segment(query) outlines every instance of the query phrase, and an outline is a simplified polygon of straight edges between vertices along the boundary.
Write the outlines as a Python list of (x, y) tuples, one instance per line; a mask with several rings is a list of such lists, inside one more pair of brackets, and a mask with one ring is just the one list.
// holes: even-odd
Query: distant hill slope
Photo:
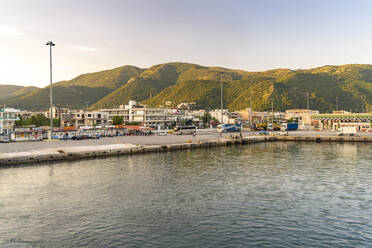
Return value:
[(131, 99), (139, 101), (144, 100), (151, 96), (157, 94), (164, 89), (176, 83), (178, 79), (183, 72), (193, 68), (197, 68), (201, 66), (192, 64), (180, 63), (168, 63), (166, 64), (156, 65), (144, 71), (140, 74), (130, 79), (127, 84), (122, 86), (110, 94), (100, 100), (96, 103), (91, 106), (93, 108), (102, 108), (116, 106), (127, 103)]
[[(154, 107), (163, 106), (167, 101), (171, 101), (173, 107), (182, 102), (196, 102), (197, 107), (211, 109), (220, 107), (220, 80), (222, 76), (224, 96), (224, 106), (232, 110), (238, 110), (248, 108), (251, 102), (254, 110), (269, 110), (273, 101), (275, 110), (283, 110), (291, 108), (306, 108), (306, 95), (309, 91), (311, 108), (326, 112), (336, 109), (336, 98), (339, 98), (339, 109), (358, 111), (372, 111), (372, 65), (359, 65), (325, 66), (312, 69), (300, 70), (278, 69), (260, 72), (250, 72), (217, 67), (210, 67), (187, 63), (179, 63), (175, 62), (156, 65), (146, 69), (129, 66), (120, 67), (112, 70), (82, 75), (70, 81), (65, 81), (54, 84), (54, 90), (55, 102), (61, 106), (72, 105), (73, 108), (81, 108), (88, 104), (91, 109), (96, 109), (112, 107), (127, 103), (131, 99), (140, 101)], [(26, 109), (47, 109), (49, 105), (49, 88), (45, 87), (21, 95), (5, 102), (10, 106)], [(14, 88), (8, 87), (8, 91), (14, 92)]]
[(39, 88), (31, 86), (26, 87), (13, 85), (0, 85), (0, 105), (1, 105), (5, 104), (11, 100), (15, 99), (21, 96), (29, 93), (35, 90), (39, 89)]
[[(233, 71), (226, 69), (222, 77), (223, 81), (224, 95), (224, 105), (231, 110), (238, 110), (248, 108), (252, 98), (252, 108), (255, 110), (270, 110), (272, 100), (276, 110), (283, 110), (291, 108), (307, 108), (307, 102), (306, 96), (309, 91), (310, 107), (324, 112), (328, 112), (336, 109), (336, 98), (339, 97), (339, 109), (358, 111), (372, 111), (372, 65), (344, 65), (342, 66), (327, 66), (306, 70), (296, 70), (280, 69), (261, 72), (246, 73)], [(201, 78), (196, 78), (177, 83), (165, 89), (157, 95), (145, 100), (144, 103), (154, 106), (164, 105), (166, 101), (172, 101), (173, 107), (182, 102), (196, 102), (199, 107), (212, 109), (220, 107), (220, 83), (218, 77), (212, 77), (205, 80)], [(209, 68), (209, 74), (217, 73), (213, 68)]]
[[(73, 108), (81, 108), (94, 103), (128, 82), (129, 79), (141, 73), (144, 70), (137, 67), (131, 66), (124, 66), (115, 69), (81, 75), (69, 81), (64, 81), (53, 84), (53, 89), (54, 103), (58, 106), (70, 106)], [(49, 86), (46, 87), (7, 101), (8, 106), (24, 109), (47, 109), (49, 106)]]
[[(219, 81), (220, 73), (224, 71), (226, 75), (234, 80), (238, 80), (243, 78), (251, 73), (242, 71), (225, 69), (226, 68), (211, 68), (189, 63), (167, 63), (154, 66), (146, 70), (141, 74), (133, 78), (125, 85), (121, 87), (91, 106), (93, 108), (103, 108), (113, 106), (117, 106), (121, 104), (126, 103), (130, 100), (144, 101), (153, 106), (157, 106), (164, 105), (165, 99), (171, 100), (175, 103), (182, 102), (182, 99), (189, 100), (194, 98), (194, 92), (189, 92), (186, 88), (182, 88), (185, 83), (189, 83), (202, 80), (201, 81), (214, 84), (217, 79)], [(177, 88), (181, 88), (182, 93), (187, 94), (187, 97), (181, 97), (169, 92)], [(158, 101), (154, 101), (154, 99), (162, 99)], [(204, 96), (200, 96), (201, 101)], [(208, 105), (208, 100), (204, 102)], [(192, 85), (191, 88), (195, 89)]]

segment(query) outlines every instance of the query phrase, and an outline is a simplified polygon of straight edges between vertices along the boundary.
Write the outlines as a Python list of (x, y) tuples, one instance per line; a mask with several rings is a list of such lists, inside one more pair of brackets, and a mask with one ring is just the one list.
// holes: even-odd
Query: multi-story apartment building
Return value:
[(21, 111), (16, 109), (10, 108), (1, 108), (0, 111), (0, 135), (9, 135), (14, 131), (15, 123), (18, 119), (19, 120), (18, 116), (20, 112)]
[[(62, 114), (67, 114), (71, 111), (70, 110), (69, 108), (62, 108), (53, 106), (52, 109), (52, 114), (54, 119), (60, 119)], [(51, 110), (49, 107), (48, 111), (44, 112), (45, 116), (48, 118), (50, 118), (50, 110)]]
[(45, 116), (45, 113), (47, 112), (43, 111), (34, 111), (24, 110), (20, 112), (20, 115), (22, 119), (28, 119), (32, 117), (32, 116), (36, 116), (41, 115)]
[(107, 125), (108, 125), (108, 115), (106, 112), (92, 111), (77, 110), (73, 110), (66, 113), (61, 113), (61, 127), (73, 127), (77, 129), (80, 129), (81, 127), (88, 126), (98, 126), (103, 127)]
[(118, 108), (106, 109), (101, 109), (100, 111), (108, 114), (108, 124), (111, 125), (115, 116), (119, 116), (123, 118), (124, 125), (125, 124), (131, 123), (135, 122), (141, 124), (139, 125), (148, 126), (165, 125), (169, 125), (176, 122), (176, 116), (171, 109), (161, 108), (149, 108), (145, 105), (132, 100), (126, 105), (122, 105)]

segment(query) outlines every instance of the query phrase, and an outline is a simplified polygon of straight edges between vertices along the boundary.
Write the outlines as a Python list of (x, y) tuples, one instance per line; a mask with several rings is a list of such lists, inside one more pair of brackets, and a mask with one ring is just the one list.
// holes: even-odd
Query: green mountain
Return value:
[[(87, 105), (91, 105), (123, 85), (127, 83), (129, 79), (141, 73), (144, 70), (137, 67), (131, 66), (124, 66), (115, 69), (81, 75), (71, 80), (59, 82), (53, 84), (53, 93), (54, 103), (56, 106), (78, 108), (83, 108)], [(7, 105), (23, 109), (47, 109), (49, 106), (49, 85), (47, 87), (30, 92), (19, 97), (15, 97), (7, 101)]]
[(192, 64), (180, 63), (168, 63), (166, 64), (156, 65), (144, 71), (140, 74), (130, 79), (127, 84), (124, 85), (114, 91), (91, 106), (91, 108), (103, 108), (115, 106), (126, 103), (130, 100), (135, 100), (139, 101), (144, 100), (177, 83), (180, 76), (184, 72), (201, 66)]
[[(276, 110), (283, 110), (291, 108), (307, 108), (307, 93), (309, 93), (310, 108), (319, 110), (323, 112), (328, 112), (336, 109), (336, 98), (338, 97), (339, 105), (339, 109), (358, 111), (372, 111), (372, 65), (344, 65), (342, 66), (327, 66), (306, 70), (296, 70), (280, 69), (261, 72), (246, 72), (224, 69), (222, 76), (224, 105), (231, 110), (239, 110), (251, 107), (251, 101), (253, 110), (270, 110), (272, 101)], [(157, 106), (164, 105), (166, 101), (172, 101), (174, 106), (182, 102), (195, 102), (199, 107), (206, 108), (219, 108), (221, 91), (219, 78), (221, 69), (217, 68), (203, 68), (209, 72), (203, 75), (209, 75), (209, 78), (204, 78), (200, 76), (201, 74), (195, 71), (192, 74), (196, 77), (181, 81), (165, 89), (150, 99), (147, 99), (143, 102), (152, 106)]]
[(0, 85), (0, 105), (6, 104), (8, 102), (12, 99), (14, 99), (22, 96), (38, 89), (40, 89), (39, 88), (31, 86), (26, 87), (13, 85)]
[[(217, 67), (209, 67), (186, 63), (165, 63), (145, 69), (129, 66), (120, 67), (116, 69), (82, 75), (72, 80), (54, 83), (54, 100), (57, 106), (71, 106), (75, 108), (83, 108), (88, 104), (91, 109), (109, 108), (128, 103), (131, 99), (139, 101), (154, 107), (162, 106), (169, 101), (173, 107), (182, 102), (196, 102), (196, 107), (211, 109), (220, 107), (221, 81), (223, 85), (224, 106), (232, 110), (242, 110), (252, 105), (254, 110), (270, 110), (272, 101), (276, 110), (283, 110), (291, 108), (306, 108), (307, 102), (307, 92), (309, 95), (310, 107), (324, 112), (328, 112), (336, 108), (336, 98), (338, 98), (339, 109), (358, 111), (372, 111), (372, 65), (359, 65), (325, 66), (313, 69), (301, 70), (278, 69), (260, 72), (250, 72)], [(49, 87), (38, 89), (8, 99), (4, 102), (9, 106), (27, 109), (47, 109), (49, 105)], [(3, 95), (8, 95), (0, 89), (0, 101)], [(18, 88), (7, 86), (9, 92)]]

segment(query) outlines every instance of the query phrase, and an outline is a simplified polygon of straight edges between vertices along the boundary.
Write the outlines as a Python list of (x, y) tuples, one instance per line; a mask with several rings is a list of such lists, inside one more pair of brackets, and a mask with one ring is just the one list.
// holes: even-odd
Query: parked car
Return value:
[(268, 132), (263, 130), (264, 131), (260, 131), (259, 134), (260, 135), (268, 135), (269, 133)]
[(79, 140), (90, 139), (91, 137), (87, 135), (75, 135), (77, 136), (73, 136), (72, 139), (73, 140)]
[(153, 130), (155, 131), (151, 131), (156, 135), (159, 136), (163, 136), (167, 135), (168, 131), (167, 133), (167, 130)]
[(279, 134), (281, 136), (288, 136), (288, 131), (280, 131)]
[(10, 141), (10, 140), (9, 136), (0, 136), (0, 143), (9, 143)]

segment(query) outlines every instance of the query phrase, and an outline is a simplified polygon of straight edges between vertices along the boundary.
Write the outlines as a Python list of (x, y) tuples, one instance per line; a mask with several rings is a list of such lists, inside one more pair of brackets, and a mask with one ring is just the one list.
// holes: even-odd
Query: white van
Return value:
[(339, 136), (357, 136), (357, 131), (356, 127), (352, 126), (348, 127), (342, 127), (338, 129), (337, 134)]

